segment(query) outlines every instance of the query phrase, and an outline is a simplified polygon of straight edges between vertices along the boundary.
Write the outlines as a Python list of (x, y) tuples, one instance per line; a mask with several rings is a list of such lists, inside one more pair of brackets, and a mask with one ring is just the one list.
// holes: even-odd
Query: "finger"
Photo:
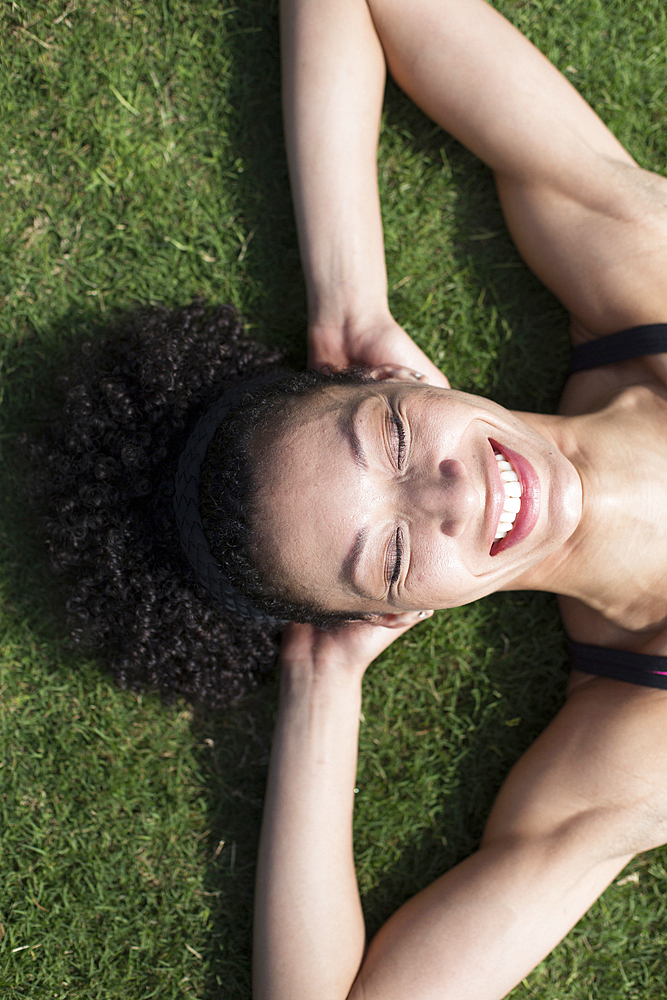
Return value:
[(377, 365), (371, 369), (369, 373), (371, 377), (378, 381), (393, 380), (412, 382), (420, 382), (427, 384), (429, 380), (423, 372), (401, 365), (389, 362)]
[(323, 344), (316, 340), (308, 345), (307, 364), (308, 368), (319, 369), (325, 367), (329, 367), (337, 369), (350, 367), (354, 362), (343, 349), (341, 344)]
[(401, 362), (387, 361), (376, 364), (371, 370), (372, 376), (380, 381), (391, 378), (403, 379), (412, 382), (419, 382), (444, 388), (450, 388), (450, 383), (444, 374), (438, 370), (434, 364), (419, 350), (419, 357), (411, 359), (413, 364), (406, 364), (406, 359)]
[(353, 363), (347, 358), (341, 355), (334, 356), (331, 353), (326, 357), (315, 355), (308, 355), (307, 360), (307, 367), (314, 370), (329, 369), (336, 371), (343, 370), (351, 367)]
[(377, 625), (390, 629), (401, 629), (406, 630), (423, 621), (431, 617), (435, 613), (432, 609), (428, 610), (424, 610), (396, 613), (390, 613), (379, 616), (376, 620)]

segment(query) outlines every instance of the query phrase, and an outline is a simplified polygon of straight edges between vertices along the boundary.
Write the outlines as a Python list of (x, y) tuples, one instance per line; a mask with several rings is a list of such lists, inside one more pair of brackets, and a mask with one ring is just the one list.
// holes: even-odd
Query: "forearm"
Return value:
[(372, 943), (351, 1000), (477, 1000), (500, 1000), (525, 977), (557, 944), (598, 897), (628, 859), (594, 860), (594, 846), (582, 840), (577, 844), (578, 831), (548, 838), (491, 844), (481, 849), (404, 905), (381, 930)]
[(342, 668), (320, 672), (308, 668), (291, 669), (285, 666), (281, 678), (280, 706), (272, 752), (262, 830), (257, 875), (254, 954), (254, 995), (257, 1000), (342, 1000), (347, 996), (361, 962), (365, 938), (352, 854), (352, 819), (360, 706), (360, 681)]
[(402, 0), (368, 0), (391, 74), (424, 111), (493, 168), (507, 225), (526, 262), (572, 313), (579, 329), (600, 335), (631, 325), (658, 321), (664, 313), (665, 225), (665, 179), (646, 176), (577, 91), (537, 49), (484, 0), (413, 0), (408, 17)]
[(388, 922), (372, 943), (362, 968), (359, 987), (350, 1000), (474, 1000), (498, 1000), (551, 951), (634, 854), (660, 845), (666, 838), (667, 763), (664, 691), (598, 679), (576, 690), (547, 729), (512, 769), (491, 812), (480, 850), (408, 902)]
[(384, 56), (365, 0), (281, 0), (281, 23), (284, 117), (289, 167), (302, 261), (306, 279), (310, 327), (343, 327), (350, 322), (373, 322), (376, 316), (387, 312), (387, 293), (382, 228), (377, 183), (377, 143), (385, 77)]
[(427, 114), (501, 175), (535, 182), (550, 179), (557, 184), (570, 181), (578, 161), (590, 154), (633, 163), (626, 151), (562, 74), (486, 0), (413, 0), (408, 16), (401, 0), (368, 0), (390, 71), (398, 83)]

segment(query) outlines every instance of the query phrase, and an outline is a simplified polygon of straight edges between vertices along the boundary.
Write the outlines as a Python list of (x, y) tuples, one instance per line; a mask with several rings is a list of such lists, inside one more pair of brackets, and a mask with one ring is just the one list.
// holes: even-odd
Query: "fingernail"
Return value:
[(413, 374), (413, 376), (416, 380), (420, 380), (424, 377), (423, 373), (415, 371), (411, 374)]
[(428, 612), (423, 610), (419, 612), (418, 617), (421, 620), (425, 620), (428, 616)]

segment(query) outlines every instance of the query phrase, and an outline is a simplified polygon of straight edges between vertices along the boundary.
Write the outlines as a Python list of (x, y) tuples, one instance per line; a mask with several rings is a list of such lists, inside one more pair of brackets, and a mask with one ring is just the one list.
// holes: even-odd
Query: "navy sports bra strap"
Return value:
[(573, 667), (583, 672), (635, 684), (657, 688), (667, 689), (667, 657), (644, 654), (569, 641), (569, 646)]
[(608, 335), (577, 346), (573, 350), (568, 374), (583, 370), (650, 354), (667, 352), (667, 323), (659, 323), (639, 326)]

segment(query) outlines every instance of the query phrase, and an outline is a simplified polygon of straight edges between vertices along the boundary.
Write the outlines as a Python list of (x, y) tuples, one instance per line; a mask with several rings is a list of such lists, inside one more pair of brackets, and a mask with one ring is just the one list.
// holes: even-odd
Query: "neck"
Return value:
[(576, 598), (591, 606), (599, 606), (606, 566), (600, 560), (601, 539), (607, 539), (623, 506), (621, 497), (623, 484), (614, 480), (613, 469), (609, 469), (605, 457), (613, 443), (608, 440), (606, 421), (602, 420), (600, 411), (590, 414), (571, 416), (524, 413), (517, 414), (552, 444), (570, 465), (574, 484), (572, 504), (579, 503), (579, 509), (571, 514), (573, 529), (557, 549), (523, 573), (511, 588), (545, 591)]

